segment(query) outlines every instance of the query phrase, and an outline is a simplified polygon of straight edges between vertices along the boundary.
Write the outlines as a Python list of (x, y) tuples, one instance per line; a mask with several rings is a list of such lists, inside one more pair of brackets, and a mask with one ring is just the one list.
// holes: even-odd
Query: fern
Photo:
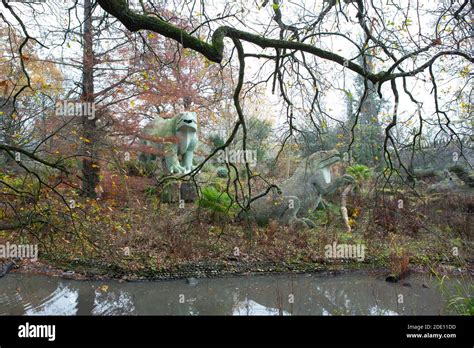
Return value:
[(356, 164), (347, 168), (347, 173), (355, 178), (358, 183), (360, 183), (367, 180), (371, 178), (372, 174), (372, 172), (370, 168), (364, 165)]
[(200, 198), (198, 201), (198, 205), (203, 208), (207, 209), (215, 213), (224, 214), (233, 214), (236, 209), (236, 205), (234, 201), (230, 195), (226, 192), (222, 192), (218, 190), (213, 186), (207, 186), (202, 189)]

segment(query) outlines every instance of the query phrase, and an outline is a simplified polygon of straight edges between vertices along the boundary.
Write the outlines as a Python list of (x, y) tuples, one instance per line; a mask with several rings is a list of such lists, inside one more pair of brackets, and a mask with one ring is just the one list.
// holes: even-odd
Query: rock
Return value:
[(15, 264), (13, 261), (7, 261), (4, 263), (0, 264), (0, 278), (1, 278), (7, 274), (10, 270), (14, 268)]
[(195, 186), (194, 183), (190, 182), (183, 182), (181, 185), (181, 199), (185, 201), (187, 203), (191, 203), (195, 202), (198, 198), (198, 194)]
[(410, 283), (406, 282), (402, 284), (402, 286), (407, 287), (412, 287)]
[(164, 185), (163, 190), (160, 195), (160, 201), (163, 203), (175, 203), (179, 202), (180, 191), (179, 190), (179, 183), (177, 182), (169, 182)]
[(218, 177), (223, 178), (227, 178), (229, 173), (228, 172), (227, 168), (223, 167), (219, 167), (216, 169), (216, 173)]
[(196, 278), (190, 277), (192, 278), (187, 278), (186, 281), (188, 285), (192, 286), (196, 286), (198, 284), (198, 280)]
[(393, 275), (388, 275), (390, 276), (386, 277), (385, 281), (393, 283), (399, 282), (397, 281), (399, 280), (397, 276)]

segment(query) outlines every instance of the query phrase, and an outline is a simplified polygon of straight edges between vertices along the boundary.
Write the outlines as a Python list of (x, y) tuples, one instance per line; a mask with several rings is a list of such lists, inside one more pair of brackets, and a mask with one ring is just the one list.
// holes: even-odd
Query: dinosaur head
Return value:
[(176, 116), (176, 132), (183, 130), (192, 130), (197, 131), (197, 116), (195, 112), (182, 112)]
[(300, 173), (306, 177), (309, 177), (309, 181), (319, 181), (323, 180), (327, 184), (331, 182), (331, 174), (330, 170), (331, 166), (341, 160), (340, 153), (336, 150), (330, 150), (328, 151), (322, 151), (316, 152), (309, 156), (306, 160), (302, 161), (297, 169)]
[(321, 169), (332, 166), (334, 164), (340, 161), (341, 157), (339, 151), (335, 150), (331, 150), (327, 151), (322, 151), (316, 152), (309, 156), (307, 160), (308, 164), (314, 169)]

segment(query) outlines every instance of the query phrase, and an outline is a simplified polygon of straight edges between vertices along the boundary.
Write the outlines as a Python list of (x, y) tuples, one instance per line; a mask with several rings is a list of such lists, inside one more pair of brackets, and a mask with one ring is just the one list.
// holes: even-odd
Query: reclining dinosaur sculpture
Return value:
[[(436, 170), (432, 168), (415, 168), (412, 174), (413, 178), (419, 183), (426, 186), (427, 190), (432, 192), (443, 191), (472, 191), (474, 188), (474, 172), (467, 169), (459, 165), (455, 165), (451, 166), (447, 166), (442, 170)], [(435, 183), (427, 184), (423, 182), (427, 179), (436, 181)]]
[(347, 174), (332, 180), (330, 167), (341, 160), (338, 150), (332, 150), (330, 151), (322, 151), (314, 153), (302, 161), (297, 168), (294, 174), (280, 185), (281, 193), (273, 192), (252, 202), (249, 210), (247, 213), (249, 218), (255, 220), (259, 225), (263, 225), (267, 223), (271, 220), (275, 220), (284, 225), (292, 225), (298, 227), (315, 227), (315, 225), (310, 219), (303, 217), (317, 208), (323, 196), (333, 192), (338, 188), (355, 182), (353, 177)]

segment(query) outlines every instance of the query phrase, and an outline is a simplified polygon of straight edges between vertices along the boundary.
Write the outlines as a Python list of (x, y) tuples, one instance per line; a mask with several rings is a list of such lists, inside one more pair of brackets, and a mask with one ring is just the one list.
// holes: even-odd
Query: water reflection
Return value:
[[(79, 292), (75, 289), (71, 289), (68, 285), (58, 284), (57, 288), (52, 293), (48, 295), (36, 305), (30, 300), (28, 296), (22, 296), (25, 300), (24, 310), (26, 315), (49, 315), (53, 314), (60, 315), (75, 315), (77, 312), (77, 304), (79, 296)], [(37, 300), (41, 298), (36, 296)]]
[[(95, 281), (75, 281), (29, 275), (10, 274), (0, 280), (0, 315), (7, 315), (171, 315), (367, 315), (428, 315), (445, 314), (445, 304), (436, 286), (432, 284), (426, 289), (422, 284), (429, 284), (430, 280), (426, 276), (414, 275), (407, 280), (412, 287), (405, 287), (399, 284), (392, 284), (368, 275), (348, 275), (333, 277), (319, 277), (306, 275), (235, 277), (212, 279), (201, 279), (196, 286), (189, 286), (184, 280), (174, 281), (121, 283), (114, 281), (101, 282)], [(403, 295), (403, 302), (399, 303), (399, 295)]]
[(118, 291), (107, 292), (99, 291), (95, 291), (94, 307), (91, 312), (94, 315), (113, 315), (130, 314), (134, 314), (135, 310), (134, 302), (132, 296), (128, 293), (122, 290)]
[(237, 302), (234, 306), (232, 313), (234, 315), (244, 316), (253, 315), (290, 315), (289, 313), (281, 309), (266, 307), (252, 300), (246, 299), (243, 301)]

